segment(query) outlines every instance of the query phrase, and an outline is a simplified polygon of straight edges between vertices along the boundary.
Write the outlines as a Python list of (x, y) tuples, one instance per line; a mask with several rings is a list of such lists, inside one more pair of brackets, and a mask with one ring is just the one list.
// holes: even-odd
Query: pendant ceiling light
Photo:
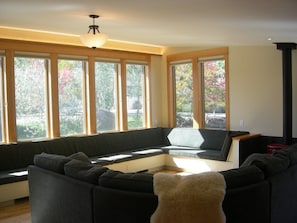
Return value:
[(95, 19), (100, 17), (97, 15), (89, 15), (89, 17), (93, 19), (93, 25), (91, 25), (90, 24), (88, 33), (86, 34), (81, 35), (80, 38), (83, 44), (86, 45), (86, 46), (94, 49), (102, 46), (103, 45), (104, 45), (107, 40), (108, 36), (104, 34), (100, 33), (98, 25), (95, 25)]

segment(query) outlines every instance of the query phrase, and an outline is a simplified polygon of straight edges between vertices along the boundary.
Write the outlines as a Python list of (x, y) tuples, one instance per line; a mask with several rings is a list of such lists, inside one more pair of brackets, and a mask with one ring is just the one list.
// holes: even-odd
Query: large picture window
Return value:
[(44, 138), (47, 137), (47, 103), (46, 85), (47, 81), (48, 65), (48, 59), (40, 58), (19, 57), (15, 57), (14, 60), (15, 89), (16, 118), (17, 134), (17, 139), (20, 140), (40, 138)]
[(192, 127), (193, 125), (193, 89), (192, 68), (192, 64), (190, 63), (184, 63), (182, 64), (176, 64), (172, 66), (172, 72), (174, 77), (173, 77), (175, 84), (175, 103), (176, 107), (175, 111), (176, 121), (175, 123), (176, 127)]
[(95, 72), (96, 104), (96, 126), (98, 132), (114, 130), (118, 129), (117, 116), (117, 110), (118, 112), (117, 103), (117, 78), (119, 63), (103, 62), (95, 62)]
[(62, 136), (85, 133), (85, 119), (84, 92), (85, 74), (86, 62), (81, 60), (76, 60), (60, 59), (58, 62), (58, 79), (59, 101), (59, 109), (60, 129), (60, 133)]
[(126, 69), (127, 75), (126, 73), (127, 82), (126, 86), (127, 86), (127, 103), (128, 125), (128, 129), (142, 128), (145, 127), (145, 112), (144, 114), (145, 108), (144, 110), (145, 102), (145, 81), (146, 67), (145, 65), (135, 64), (127, 64)]
[(203, 80), (204, 92), (204, 119), (206, 128), (213, 128), (224, 129), (226, 126), (226, 89), (225, 66), (225, 59), (215, 59), (213, 60), (209, 60), (201, 61), (200, 64), (201, 72)]

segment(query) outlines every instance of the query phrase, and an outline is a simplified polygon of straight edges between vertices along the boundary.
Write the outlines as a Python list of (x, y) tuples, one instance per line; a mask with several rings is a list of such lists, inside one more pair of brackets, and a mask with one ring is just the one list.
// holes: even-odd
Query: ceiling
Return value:
[(297, 42), (297, 0), (0, 0), (0, 26), (63, 33), (77, 35), (87, 33), (88, 27), (93, 21), (87, 15), (92, 14), (97, 14), (101, 17), (95, 21), (100, 27), (100, 31), (108, 35), (109, 39), (168, 47), (218, 46), (241, 45), (257, 45), (270, 44), (274, 42)]

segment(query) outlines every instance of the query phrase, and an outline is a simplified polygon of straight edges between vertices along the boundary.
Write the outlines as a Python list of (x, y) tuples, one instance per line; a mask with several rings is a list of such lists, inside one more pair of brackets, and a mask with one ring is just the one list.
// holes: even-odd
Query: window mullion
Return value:
[(11, 50), (7, 50), (5, 54), (6, 57), (5, 88), (6, 93), (5, 98), (5, 105), (6, 121), (5, 125), (6, 129), (6, 140), (9, 142), (16, 142), (17, 140), (16, 118), (15, 99), (15, 95), (14, 64), (14, 52)]
[(87, 88), (86, 97), (87, 119), (87, 124), (88, 128), (87, 129), (87, 133), (94, 134), (97, 132), (96, 129), (96, 102), (95, 83), (95, 61), (94, 57), (89, 57), (88, 64), (89, 64), (88, 69), (86, 81), (86, 90)]
[(126, 62), (125, 60), (121, 60), (121, 75), (119, 75), (120, 80), (119, 81), (119, 90), (120, 108), (120, 130), (122, 130), (123, 131), (128, 129), (128, 125), (127, 110), (127, 86), (126, 79), (127, 81), (126, 68)]
[(59, 106), (58, 85), (58, 55), (53, 53), (50, 57), (51, 61), (50, 67), (49, 82), (49, 95), (50, 101), (49, 99), (50, 115), (50, 137), (52, 138), (60, 137), (59, 113)]
[(203, 126), (202, 122), (200, 121), (204, 119), (200, 116), (204, 113), (201, 110), (202, 106), (201, 105), (201, 89), (202, 89), (200, 84), (201, 82), (199, 74), (199, 70), (197, 61), (197, 57), (192, 60), (192, 66), (193, 84), (193, 100), (192, 104), (193, 108), (193, 127), (196, 128)]

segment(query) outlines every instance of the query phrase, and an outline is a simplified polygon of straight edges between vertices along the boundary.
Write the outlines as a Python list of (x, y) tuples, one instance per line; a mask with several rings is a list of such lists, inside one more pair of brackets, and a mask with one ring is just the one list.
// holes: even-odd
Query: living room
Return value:
[[(275, 42), (283, 42), (296, 43), (296, 14), (291, 11), (295, 3), (288, 1), (282, 2), (282, 7), (275, 2), (275, 9), (269, 1), (258, 3), (235, 3), (230, 1), (224, 5), (237, 9), (228, 11), (225, 7), (225, 15), (232, 12), (239, 17), (238, 22), (247, 19), (262, 19), (261, 12), (265, 13), (264, 20), (258, 21), (254, 20), (254, 26), (249, 30), (251, 23), (244, 23), (231, 34), (225, 35), (236, 22), (228, 17), (228, 21), (220, 23), (225, 32), (213, 32), (211, 28), (221, 17), (215, 19), (209, 18), (208, 30), (198, 26), (204, 20), (200, 17), (188, 16), (191, 7), (198, 10), (200, 5), (196, 2), (187, 1), (177, 6), (172, 6), (172, 2), (159, 3), (155, 2), (146, 3), (142, 2), (143, 6), (133, 9), (139, 13), (140, 8), (155, 7), (159, 4), (167, 12), (166, 4), (170, 6), (167, 11), (173, 10), (182, 5), (187, 6), (180, 11), (176, 10), (177, 19), (169, 21), (159, 11), (154, 13), (153, 25), (160, 34), (150, 33), (151, 27), (146, 30), (144, 24), (142, 29), (134, 27), (132, 22), (123, 25), (119, 25), (128, 14), (133, 17), (130, 11), (123, 10), (123, 14), (116, 15), (120, 10), (118, 5), (112, 14), (113, 4), (87, 2), (84, 10), (72, 9), (67, 9), (75, 6), (84, 8), (81, 4), (64, 2), (66, 7), (59, 5), (50, 7), (57, 9), (57, 17), (61, 18), (61, 14), (74, 14), (65, 18), (65, 23), (57, 22), (57, 30), (52, 27), (46, 25), (46, 20), (50, 20), (32, 12), (35, 8), (28, 4), (27, 8), (12, 6), (8, 2), (2, 2), (0, 30), (0, 54), (7, 56), (6, 52), (15, 52), (40, 53), (38, 49), (40, 43), (42, 54), (48, 49), (51, 54), (56, 46), (61, 46), (62, 52), (58, 50), (54, 53), (69, 54), (73, 53), (76, 57), (81, 51), (84, 57), (89, 55), (102, 58), (105, 54), (110, 58), (109, 54), (118, 55), (124, 60), (127, 55), (134, 60), (138, 53), (149, 62), (149, 66), (151, 78), (150, 87), (150, 124), (146, 127), (171, 127), (169, 118), (172, 111), (169, 105), (170, 99), (168, 92), (168, 67), (167, 60), (168, 56), (226, 48), (228, 53), (228, 63), (229, 129), (259, 134), (281, 141), (283, 134), (283, 99), (282, 52), (277, 49)], [(93, 50), (83, 46), (78, 36), (88, 31), (88, 25), (92, 22), (87, 15), (93, 13), (99, 14), (100, 18), (95, 22), (100, 25), (100, 31), (109, 35), (111, 37), (103, 47)], [(297, 95), (297, 89), (293, 84), (292, 130), (294, 139), (297, 139), (297, 104), (295, 99)], [(114, 29), (123, 29), (127, 34), (132, 30), (138, 30), (138, 35), (147, 37), (130, 39), (124, 35), (122, 40), (120, 35), (112, 34), (108, 28), (118, 22)], [(292, 83), (296, 83), (297, 75), (297, 50), (292, 50)], [(16, 134), (11, 129), (4, 143), (9, 143), (17, 141)], [(194, 19), (186, 20), (190, 28), (180, 31), (179, 30), (183, 25), (184, 19), (188, 17)], [(168, 30), (173, 30), (178, 33), (175, 38), (173, 33), (167, 33), (161, 31), (167, 26), (162, 23), (168, 24)], [(37, 24), (28, 25), (17, 23), (28, 18), (28, 22), (36, 21)], [(250, 15), (246, 12), (241, 18), (239, 10), (245, 7), (249, 9)], [(222, 16), (217, 8), (214, 12), (209, 9), (207, 13)], [(210, 35), (201, 40), (202, 30)], [(12, 8), (22, 11), (12, 16)], [(197, 26), (198, 31), (192, 34), (190, 30)], [(52, 138), (59, 137), (53, 128)], [(149, 23), (149, 19), (145, 18), (143, 24)], [(122, 125), (120, 130), (127, 130)], [(258, 31), (258, 34), (254, 33), (249, 35), (253, 31)], [(78, 24), (76, 20), (84, 20)], [(162, 39), (166, 37), (168, 44)], [(205, 13), (199, 12), (208, 18)], [(159, 26), (157, 21), (162, 21)], [(94, 8), (91, 4), (97, 4)], [(131, 36), (137, 34), (131, 32)], [(146, 36), (152, 36), (151, 40)], [(209, 42), (203, 42), (208, 38)], [(94, 134), (95, 130), (89, 132)]]

